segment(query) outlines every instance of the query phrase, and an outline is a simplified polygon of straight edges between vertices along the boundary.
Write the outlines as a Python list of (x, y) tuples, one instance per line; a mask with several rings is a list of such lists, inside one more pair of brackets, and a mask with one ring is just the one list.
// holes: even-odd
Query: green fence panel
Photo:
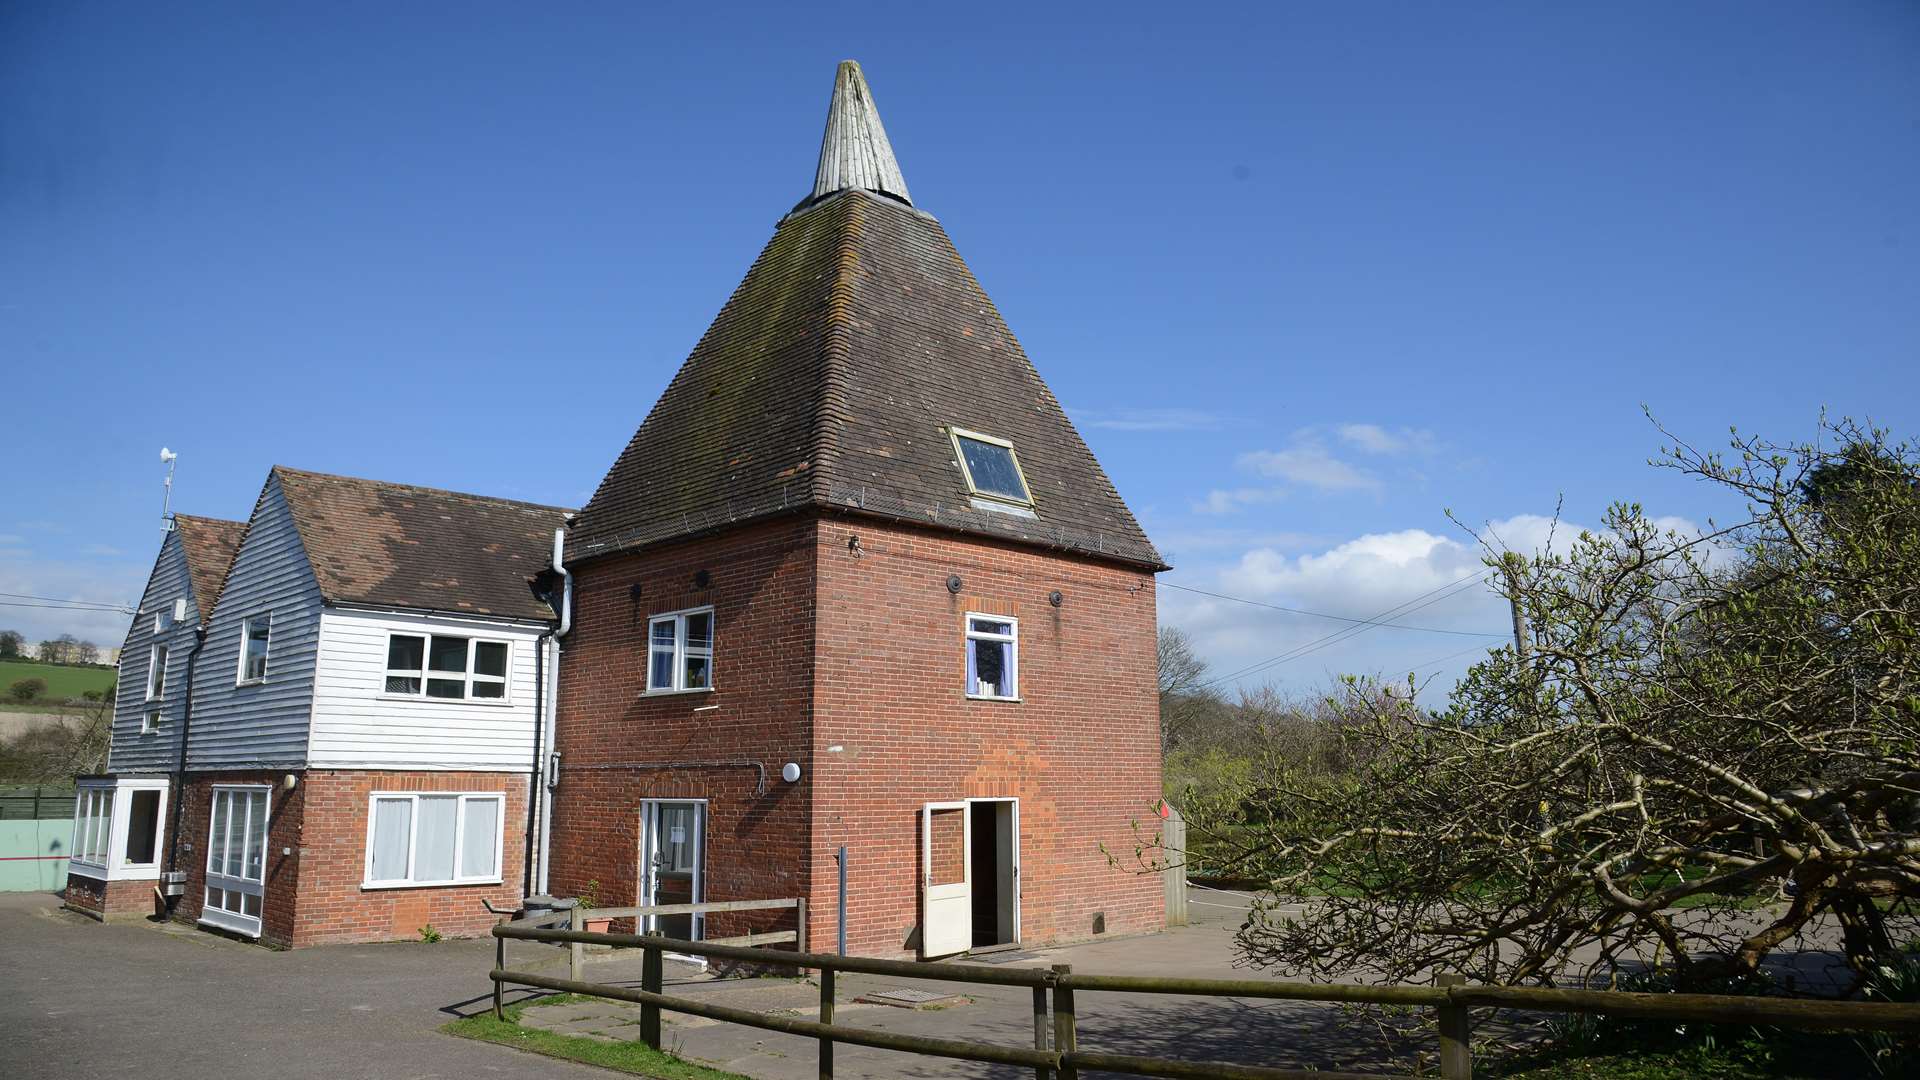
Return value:
[(19, 891), (54, 891), (65, 887), (67, 874), (67, 856), (73, 830), (71, 817), (35, 820), (0, 820), (0, 892)]

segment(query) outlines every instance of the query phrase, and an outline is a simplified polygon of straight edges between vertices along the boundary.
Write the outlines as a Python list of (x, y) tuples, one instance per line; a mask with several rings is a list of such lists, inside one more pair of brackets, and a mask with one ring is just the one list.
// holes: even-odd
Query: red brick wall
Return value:
[[(918, 814), (924, 802), (995, 796), (1019, 798), (1022, 937), (1028, 943), (1088, 937), (1102, 914), (1106, 933), (1157, 929), (1165, 924), (1161, 881), (1110, 867), (1100, 844), (1124, 857), (1133, 851), (1135, 820), (1152, 835), (1152, 809), (1161, 794), (1154, 589), (1147, 574), (1076, 557), (846, 517), (820, 522), (815, 754), (814, 947), (829, 947), (834, 930), (834, 847), (849, 845), (849, 948), (867, 954), (903, 954), (917, 947), (920, 858)], [(1019, 702), (968, 700), (964, 695), (964, 615), (969, 610), (1016, 616), (1019, 622)], [(948, 593), (947, 578), (962, 578), (960, 594)], [(1047, 602), (1054, 589), (1064, 594), (1058, 609)]]
[[(483, 936), (498, 919), (483, 908), (482, 899), (511, 909), (523, 894), (527, 782), (525, 773), (342, 771), (307, 771), (300, 786), (306, 802), (305, 825), (299, 849), (303, 866), (298, 889), (298, 907), (291, 944), (297, 947), (321, 944), (419, 938), (421, 928), (429, 924), (445, 937)], [(370, 796), (375, 792), (484, 792), (505, 794), (501, 880), (499, 884), (363, 889)]]
[(153, 891), (158, 883), (152, 880), (126, 880), (108, 881), (86, 875), (69, 873), (64, 898), (65, 907), (104, 919), (138, 918), (152, 915), (155, 909)]
[[(185, 894), (175, 912), (176, 918), (197, 922), (203, 906), (211, 789), (216, 785), (271, 784), (262, 943), (286, 947), (417, 938), (421, 927), (430, 924), (447, 937), (483, 935), (496, 919), (481, 907), (482, 898), (511, 907), (521, 898), (527, 779), (526, 774), (318, 770), (303, 772), (292, 792), (279, 786), (286, 771), (194, 774), (187, 781), (180, 865), (189, 875)], [(367, 818), (373, 791), (481, 791), (505, 793), (502, 884), (363, 890)]]
[[(808, 781), (786, 785), (778, 773), (787, 760), (809, 765), (814, 576), (813, 523), (797, 516), (751, 526), (723, 535), (594, 560), (575, 568), (574, 630), (563, 640), (556, 744), (564, 763), (555, 797), (550, 892), (576, 896), (593, 880), (602, 907), (637, 904), (642, 799), (707, 798), (706, 896), (711, 900), (782, 898), (801, 895), (807, 887)], [(715, 691), (649, 697), (645, 694), (648, 615), (704, 605), (715, 605)], [(709, 919), (710, 937), (790, 923), (770, 915)], [(756, 762), (766, 769), (763, 791), (755, 767), (721, 762)], [(702, 569), (711, 576), (705, 589), (693, 583)]]
[[(211, 791), (217, 785), (268, 785), (270, 789), (268, 806), (269, 824), (265, 858), (265, 877), (262, 901), (262, 943), (281, 946), (294, 945), (295, 907), (301, 863), (300, 850), (306, 786), (300, 783), (290, 792), (279, 786), (286, 770), (189, 774), (182, 797), (181, 836), (178, 868), (189, 873), (185, 893), (173, 912), (176, 919), (192, 922), (199, 920), (204, 900)], [(293, 855), (281, 854), (291, 848)]]

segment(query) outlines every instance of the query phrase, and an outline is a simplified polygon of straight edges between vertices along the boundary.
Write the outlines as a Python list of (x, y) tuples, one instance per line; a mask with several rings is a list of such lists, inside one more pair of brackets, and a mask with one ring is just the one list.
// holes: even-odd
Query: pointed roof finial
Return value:
[(858, 62), (847, 59), (839, 65), (825, 129), (813, 195), (814, 201), (844, 189), (861, 189), (885, 194), (912, 205), (911, 198)]

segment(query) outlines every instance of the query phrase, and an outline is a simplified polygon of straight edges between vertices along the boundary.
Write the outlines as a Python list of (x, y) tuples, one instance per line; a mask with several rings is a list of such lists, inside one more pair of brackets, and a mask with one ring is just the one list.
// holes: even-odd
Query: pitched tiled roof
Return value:
[[(569, 558), (584, 558), (807, 507), (838, 509), (1062, 548), (1156, 569), (1164, 567), (1158, 554), (935, 218), (896, 200), (845, 189), (788, 216), (642, 424), (569, 533)], [(946, 430), (954, 426), (1012, 441), (1034, 498), (1031, 517), (978, 508), (970, 497)]]
[(330, 603), (359, 604), (542, 620), (553, 618), (552, 609), (533, 595), (531, 581), (550, 561), (554, 530), (564, 524), (566, 509), (414, 486), (313, 473), (276, 466), (274, 470), (324, 598)]
[(187, 561), (190, 579), (201, 621), (205, 622), (211, 615), (247, 526), (245, 522), (176, 514), (172, 519)]

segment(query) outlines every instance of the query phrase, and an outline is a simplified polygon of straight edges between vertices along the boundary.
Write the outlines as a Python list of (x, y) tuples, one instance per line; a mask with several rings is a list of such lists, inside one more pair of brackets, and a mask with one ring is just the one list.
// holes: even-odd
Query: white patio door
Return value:
[(201, 921), (257, 937), (262, 931), (265, 847), (269, 828), (269, 789), (265, 787), (216, 787), (212, 789), (206, 880)]
[(966, 801), (925, 803), (922, 816), (922, 954), (929, 958), (962, 952), (972, 948), (972, 914), (970, 862), (971, 834), (970, 815)]
[[(673, 801), (649, 801), (643, 804), (642, 886), (640, 903), (645, 906), (701, 903), (704, 899), (704, 801), (677, 800)], [(696, 913), (648, 916), (644, 929), (680, 940), (701, 940), (703, 919)]]

